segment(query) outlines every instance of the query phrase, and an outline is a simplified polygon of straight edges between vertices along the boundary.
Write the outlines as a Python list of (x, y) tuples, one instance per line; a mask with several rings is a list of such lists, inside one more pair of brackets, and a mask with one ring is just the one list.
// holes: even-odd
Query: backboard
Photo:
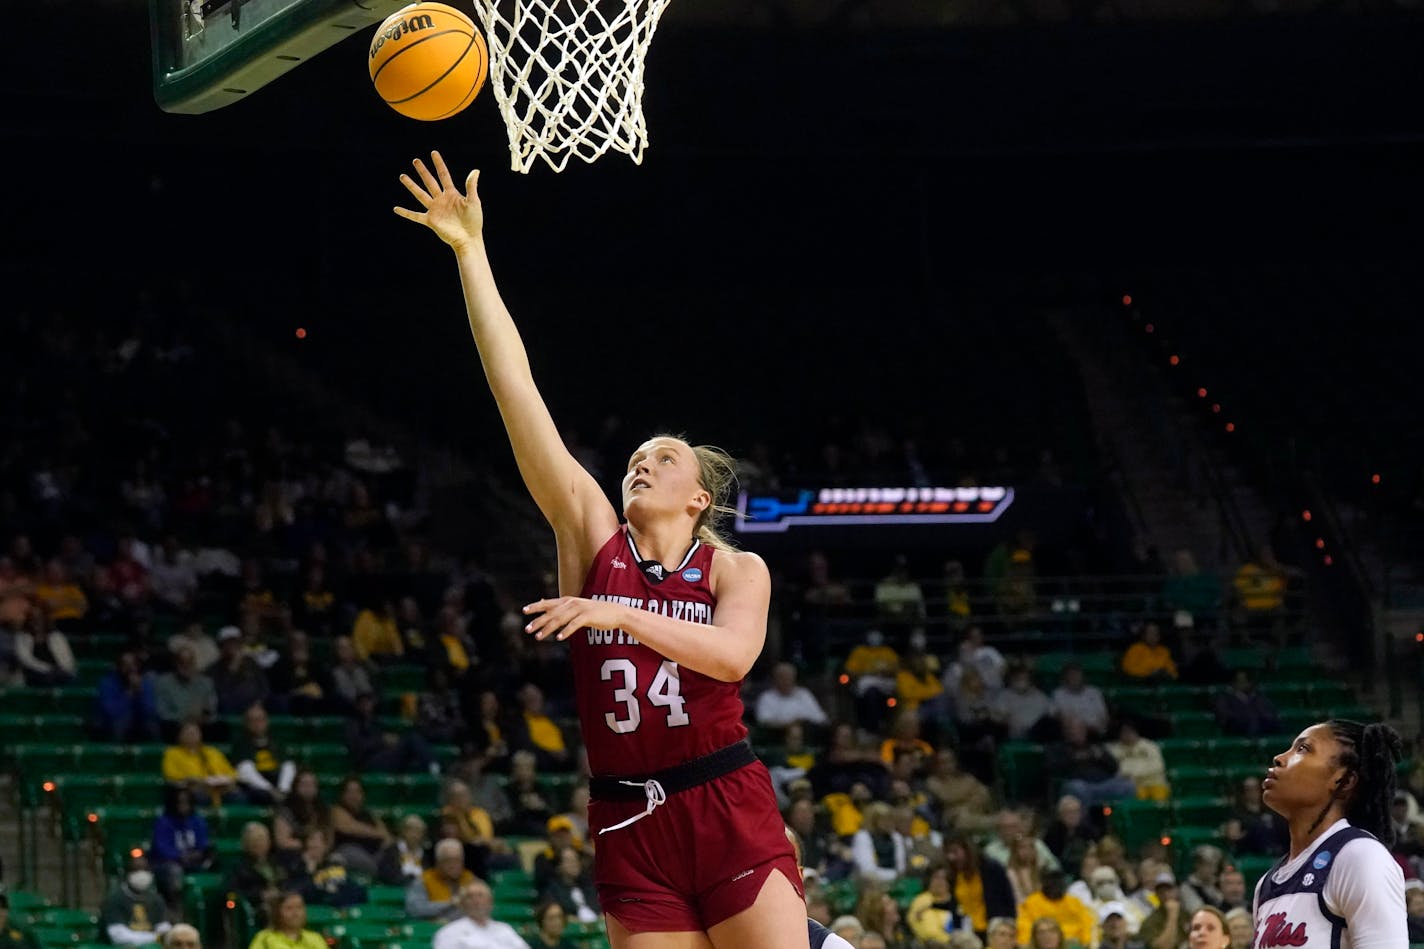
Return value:
[(409, 4), (412, 0), (149, 0), (155, 100), (164, 111), (194, 114), (214, 110), (237, 101), (348, 36), (384, 20), (391, 13)]

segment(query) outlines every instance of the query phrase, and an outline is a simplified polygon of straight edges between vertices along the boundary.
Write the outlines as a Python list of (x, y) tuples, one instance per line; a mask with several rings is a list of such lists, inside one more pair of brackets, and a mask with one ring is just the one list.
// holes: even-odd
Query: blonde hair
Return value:
[(725, 551), (733, 551), (737, 549), (721, 531), (721, 523), (727, 516), (736, 514), (736, 509), (730, 501), (738, 482), (736, 461), (727, 451), (713, 445), (692, 445), (683, 434), (660, 433), (652, 436), (649, 440), (663, 438), (675, 440), (688, 445), (698, 464), (700, 486), (711, 495), (711, 502), (698, 514), (694, 527), (694, 537), (712, 548)]

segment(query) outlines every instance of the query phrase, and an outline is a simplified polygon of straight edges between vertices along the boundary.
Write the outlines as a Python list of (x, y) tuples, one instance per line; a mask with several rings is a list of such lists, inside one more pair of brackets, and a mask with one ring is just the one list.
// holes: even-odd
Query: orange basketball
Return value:
[(378, 94), (388, 105), (407, 117), (428, 121), (443, 119), (459, 113), (473, 101), (487, 79), (489, 60), (486, 42), (469, 16), (456, 8), (437, 2), (421, 2), (406, 7), (389, 16), (377, 30), (369, 50), (369, 72)]

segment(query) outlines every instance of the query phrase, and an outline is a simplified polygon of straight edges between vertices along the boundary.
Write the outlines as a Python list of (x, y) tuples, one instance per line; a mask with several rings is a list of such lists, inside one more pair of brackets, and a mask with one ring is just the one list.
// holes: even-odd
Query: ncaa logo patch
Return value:
[(688, 568), (682, 572), (682, 578), (688, 582), (697, 582), (701, 580), (703, 574), (700, 568)]
[(1321, 851), (1314, 859), (1312, 864), (1313, 868), (1318, 870), (1323, 869), (1329, 864), (1332, 856), (1329, 851)]
[(1302, 879), (1302, 885), (1308, 887), (1312, 885), (1315, 880), (1314, 874), (1307, 872)]

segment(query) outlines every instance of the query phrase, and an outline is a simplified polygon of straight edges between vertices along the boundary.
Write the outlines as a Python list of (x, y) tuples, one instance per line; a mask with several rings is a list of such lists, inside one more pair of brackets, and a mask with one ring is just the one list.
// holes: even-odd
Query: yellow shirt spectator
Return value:
[(83, 618), (87, 611), (87, 597), (79, 586), (71, 582), (63, 582), (56, 584), (45, 582), (36, 587), (34, 595), (48, 607), (52, 621), (76, 620)]
[(298, 938), (293, 938), (283, 933), (269, 929), (263, 929), (257, 933), (249, 945), (248, 949), (329, 949), (327, 942), (320, 934), (311, 930), (301, 930)]
[(1170, 651), (1161, 641), (1160, 631), (1155, 623), (1148, 623), (1144, 628), (1141, 639), (1135, 642), (1127, 649), (1122, 661), (1122, 670), (1126, 675), (1136, 678), (1148, 678), (1156, 676), (1165, 676), (1174, 679), (1178, 678), (1178, 671)]
[(204, 744), (193, 750), (175, 745), (166, 749), (162, 759), (162, 772), (164, 779), (172, 783), (185, 783), (191, 781), (204, 781), (212, 777), (236, 778), (236, 771), (221, 750)]
[(358, 658), (364, 661), (374, 656), (404, 656), (404, 646), (394, 617), (389, 613), (380, 614), (370, 609), (364, 609), (358, 613), (353, 629), (352, 639)]
[(967, 873), (962, 872), (957, 875), (954, 886), (955, 899), (962, 913), (970, 918), (973, 928), (978, 932), (985, 932), (988, 926), (987, 905), (985, 901), (982, 875), (976, 874), (971, 876)]
[(860, 644), (853, 648), (845, 662), (845, 671), (854, 677), (869, 674), (893, 676), (898, 672), (899, 658), (894, 649), (885, 645)]
[(1051, 900), (1040, 890), (1029, 895), (1020, 907), (1017, 916), (1017, 932), (1020, 945), (1027, 946), (1031, 944), (1033, 925), (1040, 918), (1051, 918), (1058, 922), (1063, 931), (1065, 940), (1087, 947), (1094, 944), (1096, 920), (1093, 912), (1076, 897), (1065, 893), (1059, 900)]
[(922, 702), (934, 698), (943, 692), (943, 685), (938, 677), (931, 675), (917, 677), (909, 668), (901, 668), (897, 674), (896, 681), (896, 693), (900, 709), (906, 712), (915, 712)]
[(1253, 562), (1248, 562), (1240, 567), (1234, 577), (1233, 586), (1241, 603), (1248, 612), (1268, 612), (1283, 609), (1286, 580), (1280, 573), (1268, 569)]

